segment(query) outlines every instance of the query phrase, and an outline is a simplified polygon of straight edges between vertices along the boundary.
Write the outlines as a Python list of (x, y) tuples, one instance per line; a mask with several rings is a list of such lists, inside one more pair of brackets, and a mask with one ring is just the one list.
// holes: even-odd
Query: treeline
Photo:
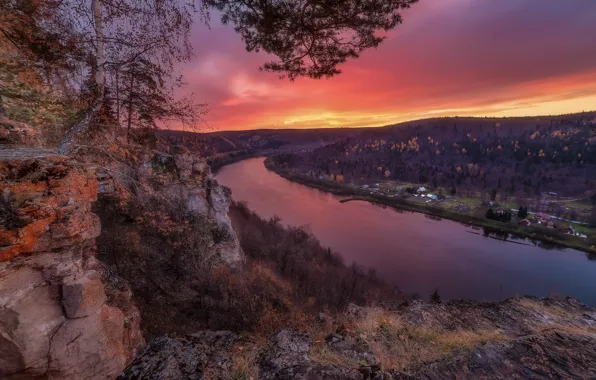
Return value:
[(496, 212), (491, 208), (489, 208), (486, 214), (486, 218), (489, 219), (505, 222), (510, 222), (512, 218), (512, 213), (507, 211), (496, 211)]
[(498, 190), (503, 197), (531, 197), (544, 192), (556, 192), (560, 195), (582, 195), (596, 190), (596, 112), (554, 117), (499, 119), (450, 118), (418, 121), (385, 128), (373, 129), (316, 150), (289, 157), (280, 157), (278, 164), (299, 170), (317, 177), (327, 177), (341, 175), (344, 181), (362, 183), (380, 180), (396, 180), (413, 183), (425, 184), (432, 188), (440, 187), (450, 189)]
[(230, 158), (240, 155), (256, 155), (262, 153), (270, 153), (274, 151), (298, 146), (303, 147), (318, 147), (323, 144), (332, 143), (336, 141), (358, 133), (357, 129), (322, 129), (318, 130), (265, 130), (229, 131), (206, 133), (199, 133), (187, 131), (178, 131), (166, 130), (158, 132), (160, 150), (167, 151), (173, 146), (182, 145), (194, 153), (213, 161), (212, 170), (216, 170), (215, 165), (223, 166), (229, 163)]
[(245, 253), (252, 261), (270, 264), (282, 278), (291, 282), (293, 295), (300, 304), (310, 304), (315, 309), (339, 310), (351, 302), (363, 305), (375, 303), (382, 299), (393, 299), (402, 296), (395, 289), (391, 289), (379, 278), (373, 269), (367, 269), (356, 264), (346, 265), (340, 255), (321, 245), (314, 235), (300, 227), (284, 227), (277, 218), (265, 220), (249, 209), (244, 203), (234, 202), (230, 209), (230, 215)]

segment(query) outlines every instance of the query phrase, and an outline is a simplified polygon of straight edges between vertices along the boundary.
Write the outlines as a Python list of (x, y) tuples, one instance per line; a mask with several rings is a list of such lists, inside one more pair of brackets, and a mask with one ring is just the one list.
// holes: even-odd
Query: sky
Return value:
[(396, 28), (378, 48), (366, 51), (360, 57), (341, 66), (343, 73), (330, 79), (316, 80), (301, 77), (293, 82), (278, 79), (277, 74), (261, 72), (257, 68), (268, 59), (267, 55), (246, 52), (242, 41), (232, 28), (220, 25), (214, 16), (209, 28), (196, 24), (192, 34), (195, 58), (183, 68), (189, 91), (195, 92), (198, 102), (210, 104), (202, 130), (242, 130), (264, 128), (316, 128), (377, 126), (423, 118), (449, 116), (520, 116), (549, 115), (596, 110), (596, 0), (421, 0), (410, 9), (403, 12), (404, 23)]

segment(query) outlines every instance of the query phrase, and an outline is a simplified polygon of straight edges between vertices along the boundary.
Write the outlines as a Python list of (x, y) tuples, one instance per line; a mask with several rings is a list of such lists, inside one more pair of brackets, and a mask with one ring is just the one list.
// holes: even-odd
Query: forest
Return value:
[(596, 112), (551, 117), (505, 118), (452, 118), (434, 119), (411, 122), (380, 128), (373, 128), (311, 152), (279, 156), (275, 159), (278, 164), (312, 176), (328, 178), (340, 182), (363, 184), (380, 181), (398, 181), (406, 183), (425, 185), (432, 189), (444, 188), (455, 194), (464, 191), (498, 192), (503, 197), (534, 197), (543, 193), (551, 193), (560, 196), (574, 197), (589, 196), (596, 191)]
[(260, 155), (277, 154), (283, 152), (315, 149), (353, 135), (364, 129), (339, 129), (285, 130), (261, 130), (227, 131), (204, 133), (198, 133), (191, 131), (162, 130), (157, 133), (159, 149), (167, 152), (175, 146), (183, 145), (192, 152), (205, 158), (215, 172), (221, 167), (239, 160)]

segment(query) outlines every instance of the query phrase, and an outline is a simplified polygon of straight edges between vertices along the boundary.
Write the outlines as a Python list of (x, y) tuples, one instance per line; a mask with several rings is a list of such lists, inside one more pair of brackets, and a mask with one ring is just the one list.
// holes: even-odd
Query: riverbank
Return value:
[(523, 227), (515, 224), (497, 221), (442, 208), (432, 205), (415, 203), (403, 198), (395, 198), (377, 194), (371, 194), (367, 191), (340, 184), (317, 179), (312, 177), (293, 172), (274, 166), (269, 159), (265, 159), (265, 167), (269, 170), (288, 180), (323, 191), (338, 195), (349, 197), (345, 201), (364, 201), (394, 208), (394, 209), (415, 212), (442, 218), (473, 226), (483, 227), (498, 233), (509, 233), (518, 237), (580, 250), (592, 255), (596, 255), (595, 243), (588, 240), (565, 234), (550, 228), (532, 227)]

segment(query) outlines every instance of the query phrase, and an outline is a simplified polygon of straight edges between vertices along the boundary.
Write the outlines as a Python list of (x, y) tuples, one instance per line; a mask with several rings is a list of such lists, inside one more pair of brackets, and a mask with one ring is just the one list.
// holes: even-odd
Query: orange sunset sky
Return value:
[(367, 51), (359, 58), (342, 66), (343, 73), (331, 79), (315, 80), (302, 78), (292, 82), (277, 79), (276, 74), (259, 72), (258, 67), (267, 60), (267, 55), (245, 52), (243, 43), (230, 27), (221, 26), (213, 15), (210, 29), (197, 25), (192, 35), (196, 58), (183, 68), (189, 90), (195, 92), (199, 101), (209, 103), (210, 110), (203, 130), (228, 130), (270, 128), (317, 128), (378, 126), (414, 119), (444, 116), (516, 116), (556, 114), (596, 110), (596, 0), (422, 0), (403, 13), (404, 23), (389, 34), (388, 38), (378, 49)]

